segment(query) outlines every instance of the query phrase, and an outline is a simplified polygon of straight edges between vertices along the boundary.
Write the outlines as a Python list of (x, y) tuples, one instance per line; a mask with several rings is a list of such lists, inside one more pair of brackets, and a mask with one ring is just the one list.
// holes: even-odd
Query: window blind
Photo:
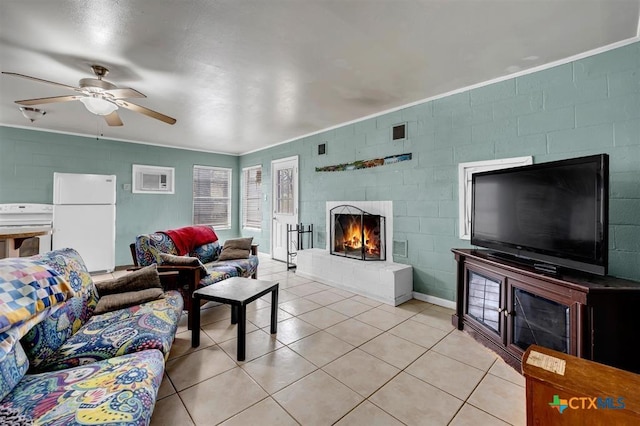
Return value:
[(256, 166), (243, 169), (243, 185), (242, 208), (242, 227), (246, 228), (261, 229), (262, 215), (261, 206), (262, 208), (262, 200), (261, 179), (262, 175), (261, 166)]
[(231, 228), (231, 169), (195, 165), (193, 171), (193, 223), (201, 225), (211, 225), (217, 228)]

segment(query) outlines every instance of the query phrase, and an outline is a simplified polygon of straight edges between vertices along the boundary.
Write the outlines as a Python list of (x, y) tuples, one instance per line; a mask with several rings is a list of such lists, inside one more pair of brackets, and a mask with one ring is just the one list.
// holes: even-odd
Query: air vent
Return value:
[(401, 241), (395, 240), (393, 242), (393, 256), (408, 257), (407, 248), (408, 245), (406, 240)]
[(323, 143), (318, 145), (318, 155), (325, 155), (326, 153), (326, 143)]
[(399, 123), (401, 124), (397, 124), (392, 127), (392, 140), (394, 141), (403, 140), (407, 138), (407, 123)]

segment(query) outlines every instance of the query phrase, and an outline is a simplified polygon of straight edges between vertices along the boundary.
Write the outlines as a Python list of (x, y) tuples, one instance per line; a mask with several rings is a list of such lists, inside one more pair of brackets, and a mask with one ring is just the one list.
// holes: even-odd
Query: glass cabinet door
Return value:
[(570, 307), (516, 287), (512, 287), (511, 301), (513, 324), (511, 343), (525, 351), (532, 343), (566, 353), (570, 353)]
[(494, 331), (498, 334), (501, 334), (502, 324), (500, 317), (501, 310), (500, 299), (502, 283), (500, 280), (483, 275), (471, 270), (467, 270), (467, 288), (468, 294), (466, 310), (467, 315), (471, 317), (486, 327)]

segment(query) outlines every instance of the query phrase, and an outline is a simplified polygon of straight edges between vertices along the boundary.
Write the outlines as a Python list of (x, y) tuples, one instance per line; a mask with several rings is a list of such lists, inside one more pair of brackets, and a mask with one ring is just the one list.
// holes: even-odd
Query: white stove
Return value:
[[(46, 232), (45, 235), (34, 237), (39, 239), (37, 253), (43, 253), (51, 250), (51, 234), (53, 227), (53, 205), (45, 204), (16, 203), (14, 204), (0, 204), (0, 240), (5, 235), (38, 232)], [(5, 256), (14, 251), (5, 247)], [(23, 253), (23, 255), (36, 254), (34, 253)]]

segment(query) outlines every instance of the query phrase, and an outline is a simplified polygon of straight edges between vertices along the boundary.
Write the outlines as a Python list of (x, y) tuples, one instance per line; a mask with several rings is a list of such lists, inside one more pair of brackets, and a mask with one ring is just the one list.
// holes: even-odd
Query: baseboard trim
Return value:
[(118, 271), (127, 270), (134, 267), (134, 265), (132, 264), (130, 265), (121, 265), (115, 266), (115, 267), (114, 271)]
[(456, 302), (448, 300), (429, 295), (422, 293), (417, 292), (413, 291), (413, 298), (422, 301), (430, 303), (447, 308), (456, 310)]

